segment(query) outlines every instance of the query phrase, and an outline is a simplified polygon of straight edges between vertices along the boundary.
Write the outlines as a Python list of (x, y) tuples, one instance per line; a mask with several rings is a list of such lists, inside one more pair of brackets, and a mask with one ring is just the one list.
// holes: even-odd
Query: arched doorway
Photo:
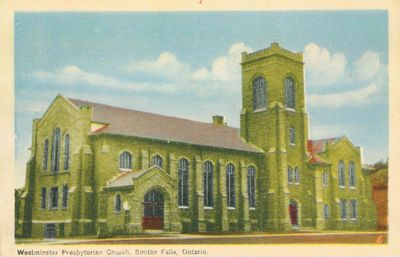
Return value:
[(160, 192), (156, 190), (152, 190), (152, 191), (147, 192), (144, 198), (143, 207), (144, 210), (142, 222), (142, 226), (143, 230), (148, 229), (163, 229), (164, 223), (164, 201), (163, 196)]
[(291, 200), (289, 206), (289, 211), (291, 223), (292, 226), (298, 226), (298, 207), (296, 201)]

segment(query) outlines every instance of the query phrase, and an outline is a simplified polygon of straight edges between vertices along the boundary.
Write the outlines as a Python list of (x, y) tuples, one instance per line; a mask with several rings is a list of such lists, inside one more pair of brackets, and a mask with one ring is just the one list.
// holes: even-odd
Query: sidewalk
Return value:
[(150, 232), (142, 234), (119, 237), (114, 237), (99, 239), (92, 236), (75, 238), (45, 239), (17, 239), (16, 244), (43, 244), (47, 245), (52, 244), (128, 244), (132, 243), (141, 244), (186, 244), (190, 243), (197, 244), (224, 244), (228, 243), (239, 244), (258, 244), (281, 243), (354, 243), (356, 244), (361, 243), (365, 244), (378, 243), (385, 243), (387, 240), (387, 231), (371, 231), (367, 232), (347, 231), (328, 231), (326, 232), (298, 231), (293, 232), (279, 233), (268, 232), (250, 233), (229, 233), (207, 234), (192, 234), (166, 233), (152, 233)]

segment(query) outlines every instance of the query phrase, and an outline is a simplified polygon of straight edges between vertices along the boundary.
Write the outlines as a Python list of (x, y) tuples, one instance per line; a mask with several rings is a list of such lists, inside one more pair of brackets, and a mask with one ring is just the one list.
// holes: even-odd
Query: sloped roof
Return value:
[(343, 137), (334, 137), (336, 138), (331, 138), (315, 140), (308, 140), (307, 143), (307, 149), (311, 156), (309, 160), (307, 161), (311, 164), (319, 164), (324, 165), (329, 164), (329, 162), (317, 154), (325, 151), (325, 144), (328, 143), (328, 144), (336, 142), (342, 138)]
[(126, 171), (121, 173), (117, 176), (108, 181), (106, 186), (105, 187), (106, 189), (115, 188), (120, 188), (129, 187), (133, 185), (133, 178), (137, 178), (154, 168), (158, 169), (163, 172), (162, 169), (155, 165), (147, 169), (135, 171)]
[(329, 162), (324, 159), (317, 154), (315, 153), (311, 153), (311, 158), (307, 161), (311, 164), (329, 164)]
[(98, 134), (109, 134), (131, 136), (169, 141), (215, 147), (250, 152), (263, 152), (258, 148), (245, 142), (239, 135), (239, 129), (227, 126), (201, 122), (180, 118), (161, 115), (134, 110), (117, 107), (75, 99), (68, 98), (76, 107), (85, 106), (89, 106), (93, 107), (93, 114), (92, 121), (107, 124), (104, 128), (92, 132), (93, 135)]
[(324, 152), (325, 150), (325, 143), (326, 143), (330, 144), (338, 141), (344, 137), (342, 136), (340, 137), (336, 137), (324, 139), (314, 140), (308, 140), (307, 145), (308, 151), (313, 153), (317, 153)]
[(140, 171), (136, 172), (127, 171), (120, 174), (116, 177), (110, 180), (105, 187), (106, 188), (118, 188), (131, 186), (133, 185), (132, 180), (132, 178), (137, 177), (144, 173), (144, 171)]

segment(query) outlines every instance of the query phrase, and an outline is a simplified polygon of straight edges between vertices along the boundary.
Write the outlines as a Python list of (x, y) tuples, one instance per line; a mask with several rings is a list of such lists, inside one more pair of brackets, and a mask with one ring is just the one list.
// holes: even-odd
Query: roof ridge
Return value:
[(129, 108), (116, 106), (108, 104), (101, 103), (84, 100), (73, 98), (65, 97), (69, 100), (76, 105), (73, 101), (78, 101), (94, 105), (100, 105), (102, 106), (114, 108), (122, 110), (135, 112), (152, 115), (157, 116), (165, 117), (168, 118), (172, 118), (186, 121), (200, 123), (216, 127), (227, 128), (235, 129), (239, 129), (239, 128), (226, 125), (223, 126), (214, 124), (210, 122), (200, 121), (181, 117), (173, 116), (162, 114), (151, 112), (144, 111), (135, 109), (131, 109)]
[(107, 182), (110, 183), (130, 173), (132, 173), (132, 171), (123, 171), (122, 173), (118, 174), (118, 175), (111, 178), (111, 179)]
[(327, 141), (334, 140), (343, 139), (341, 138), (345, 137), (345, 135), (341, 135), (341, 136), (332, 137), (317, 139), (309, 139), (307, 140), (313, 142), (320, 141)]
[(109, 124), (101, 129), (91, 132), (91, 135), (106, 134), (129, 136), (152, 139), (163, 140), (194, 145), (215, 147), (223, 149), (251, 152), (262, 152), (262, 150), (246, 141), (240, 136), (240, 129), (235, 127), (190, 119), (165, 115), (138, 110), (115, 106), (72, 98), (66, 98), (74, 107), (85, 106), (91, 106), (92, 112), (91, 121)]

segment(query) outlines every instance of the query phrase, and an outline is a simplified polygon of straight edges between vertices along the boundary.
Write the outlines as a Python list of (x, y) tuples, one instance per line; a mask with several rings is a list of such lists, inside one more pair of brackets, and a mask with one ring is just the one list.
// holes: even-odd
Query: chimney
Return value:
[(225, 117), (220, 115), (216, 115), (212, 116), (212, 123), (216, 125), (227, 125), (225, 121)]

